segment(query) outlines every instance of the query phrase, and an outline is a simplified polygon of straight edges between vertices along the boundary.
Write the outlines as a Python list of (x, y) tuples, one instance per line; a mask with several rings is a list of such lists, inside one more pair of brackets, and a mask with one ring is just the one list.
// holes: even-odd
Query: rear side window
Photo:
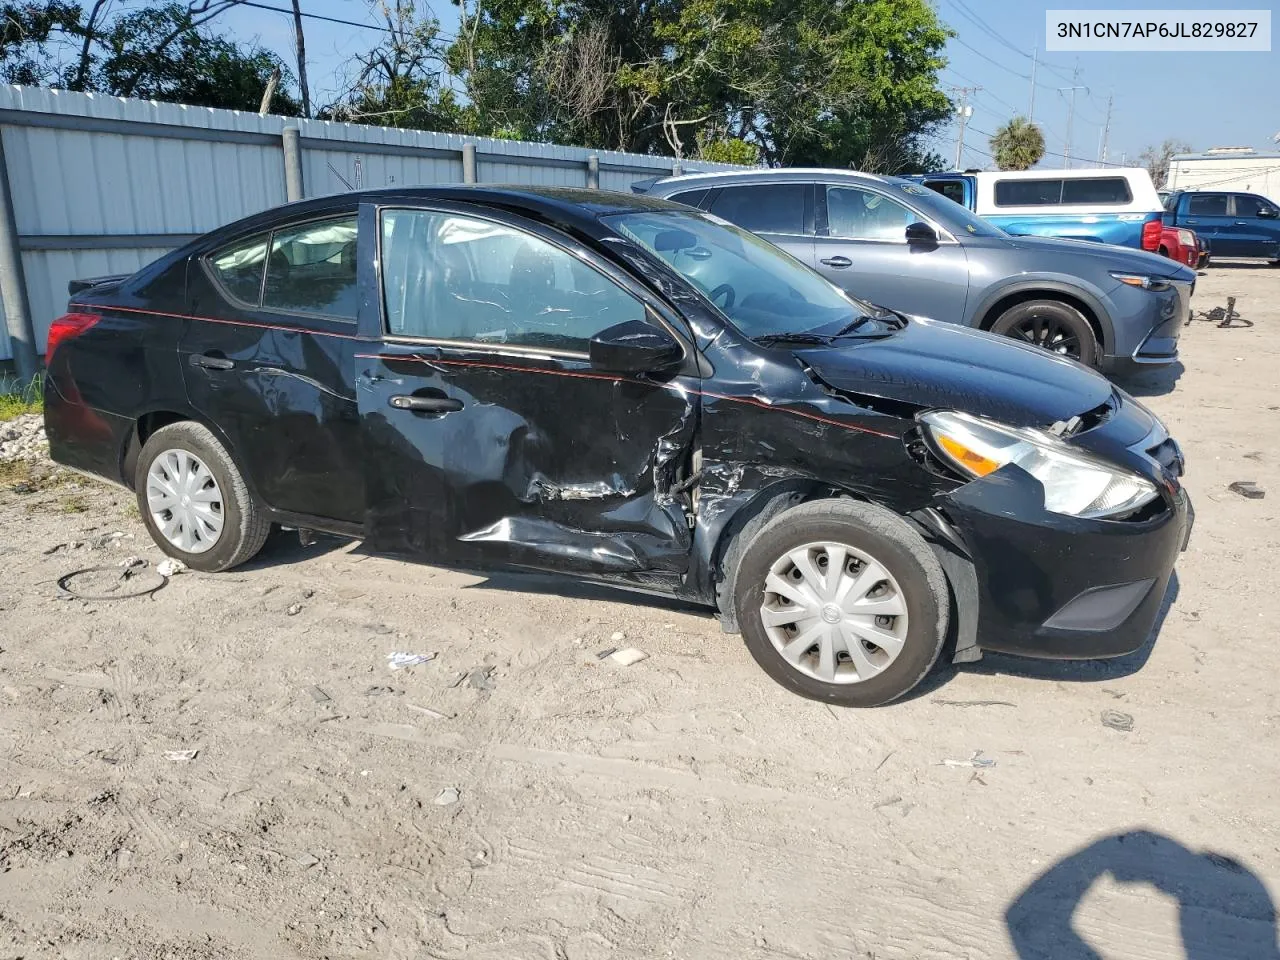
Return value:
[(1194, 194), (1190, 197), (1188, 210), (1190, 215), (1199, 216), (1227, 216), (1228, 196), (1224, 194)]
[(1081, 178), (1063, 179), (1062, 201), (1063, 205), (1072, 204), (1125, 204), (1132, 201), (1132, 195), (1127, 181), (1122, 177)]
[(1132, 201), (1132, 193), (1124, 177), (1082, 177), (1076, 178), (1019, 179), (998, 180), (995, 185), (995, 202), (997, 206), (1113, 205), (1125, 204)]
[(647, 319), (643, 304), (596, 270), (550, 242), (509, 226), (480, 219), (434, 211), (393, 209), (381, 212), (383, 294), (388, 332), (393, 335), (587, 352), (591, 337), (623, 321)]
[(208, 256), (207, 262), (220, 284), (232, 297), (249, 304), (258, 304), (269, 239), (269, 234), (263, 234), (248, 239), (239, 241)]
[(357, 219), (352, 217), (315, 222), (274, 231), (263, 290), (262, 307), (354, 320), (357, 314)]
[(926, 181), (924, 186), (961, 205), (965, 204), (964, 186), (960, 181), (940, 180), (942, 181)]
[(673, 194), (666, 199), (693, 207), (700, 207), (708, 192), (708, 189), (700, 189)]
[(710, 208), (712, 213), (751, 232), (802, 235), (805, 197), (808, 186), (802, 183), (733, 186), (722, 188)]

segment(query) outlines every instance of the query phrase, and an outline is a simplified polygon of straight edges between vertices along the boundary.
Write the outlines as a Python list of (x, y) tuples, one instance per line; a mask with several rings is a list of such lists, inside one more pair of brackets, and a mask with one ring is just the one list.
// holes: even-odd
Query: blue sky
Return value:
[[(1077, 92), (1071, 154), (1080, 161), (1093, 161), (1098, 154), (1109, 94), (1113, 98), (1108, 153), (1109, 162), (1134, 161), (1143, 147), (1171, 137), (1184, 140), (1198, 151), (1215, 146), (1252, 146), (1259, 149), (1280, 149), (1271, 139), (1280, 131), (1280, 53), (1043, 53), (1046, 9), (1097, 8), (1121, 4), (982, 0), (933, 0), (941, 18), (958, 33), (945, 50), (951, 65), (940, 74), (945, 85), (984, 88), (969, 99), (974, 109), (966, 136), (965, 166), (985, 165), (986, 136), (1014, 112), (1028, 111), (1033, 47), (1040, 47), (1034, 117), (1045, 131), (1048, 151), (1066, 154), (1068, 96), (1055, 88), (1079, 85), (1089, 89)], [(340, 89), (344, 64), (355, 54), (379, 42), (378, 32), (307, 19), (305, 27), (313, 102), (324, 104)], [(293, 62), (292, 16), (242, 8), (225, 15), (220, 23), (242, 40), (255, 40)], [(302, 0), (302, 11), (371, 24), (378, 22), (366, 0)], [(1204, 9), (1215, 4), (1125, 0), (1128, 9)], [(456, 7), (441, 1), (431, 8), (448, 34), (457, 29)], [(955, 156), (954, 126), (934, 146), (950, 162)], [(1258, 0), (1234, 0), (1232, 7), (1266, 6)], [(286, 8), (290, 0), (262, 0)]]

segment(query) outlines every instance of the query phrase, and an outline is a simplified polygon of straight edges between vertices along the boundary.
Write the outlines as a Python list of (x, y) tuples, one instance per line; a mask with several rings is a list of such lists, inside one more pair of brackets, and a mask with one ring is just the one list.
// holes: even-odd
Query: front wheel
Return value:
[(1080, 311), (1066, 303), (1055, 300), (1032, 300), (1014, 305), (999, 316), (990, 328), (991, 332), (1008, 336), (1091, 366), (1097, 366), (1099, 359), (1098, 341), (1088, 320)]
[(950, 602), (942, 567), (919, 533), (901, 518), (881, 508), (850, 500), (821, 500), (800, 505), (778, 515), (761, 529), (744, 551), (735, 581), (735, 612), (747, 646), (755, 660), (775, 681), (804, 697), (845, 706), (877, 706), (899, 698), (916, 686), (934, 665), (946, 638)]
[(140, 514), (154, 541), (163, 551), (193, 569), (208, 572), (219, 572), (246, 562), (260, 551), (270, 530), (270, 522), (250, 492), (229, 454), (211, 431), (201, 424), (185, 421), (164, 426), (147, 439), (138, 459), (135, 483)]

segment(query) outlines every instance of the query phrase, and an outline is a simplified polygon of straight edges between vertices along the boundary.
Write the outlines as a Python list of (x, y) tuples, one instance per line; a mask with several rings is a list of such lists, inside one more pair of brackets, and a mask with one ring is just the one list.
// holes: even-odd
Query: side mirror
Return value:
[(666, 331), (652, 324), (639, 320), (629, 320), (606, 329), (592, 338), (589, 344), (589, 357), (592, 368), (601, 372), (634, 374), (664, 372), (680, 364), (684, 356), (682, 346)]
[(1257, 216), (1260, 218), (1265, 218), (1272, 219), (1277, 218), (1280, 214), (1275, 207), (1261, 207), (1258, 211)]
[(938, 236), (935, 230), (928, 224), (921, 221), (910, 223), (905, 229), (906, 241), (910, 244), (937, 245)]

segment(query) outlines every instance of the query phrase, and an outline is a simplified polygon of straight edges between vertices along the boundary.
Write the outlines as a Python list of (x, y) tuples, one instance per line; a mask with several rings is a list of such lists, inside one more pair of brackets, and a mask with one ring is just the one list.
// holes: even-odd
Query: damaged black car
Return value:
[(155, 543), (196, 570), (222, 571), (253, 558), (274, 525), (359, 537), (370, 547), (461, 568), (550, 571), (712, 606), (769, 675), (795, 693), (840, 705), (875, 706), (906, 694), (925, 676), (945, 648), (960, 662), (993, 650), (1043, 657), (1092, 658), (1130, 653), (1149, 637), (1191, 522), (1181, 452), (1156, 416), (1079, 363), (971, 329), (909, 318), (856, 301), (777, 248), (706, 213), (644, 197), (555, 188), (434, 187), (353, 193), (287, 205), (212, 232), (133, 275), (73, 282), (70, 310), (49, 331), (45, 415), (53, 459), (131, 487)]

